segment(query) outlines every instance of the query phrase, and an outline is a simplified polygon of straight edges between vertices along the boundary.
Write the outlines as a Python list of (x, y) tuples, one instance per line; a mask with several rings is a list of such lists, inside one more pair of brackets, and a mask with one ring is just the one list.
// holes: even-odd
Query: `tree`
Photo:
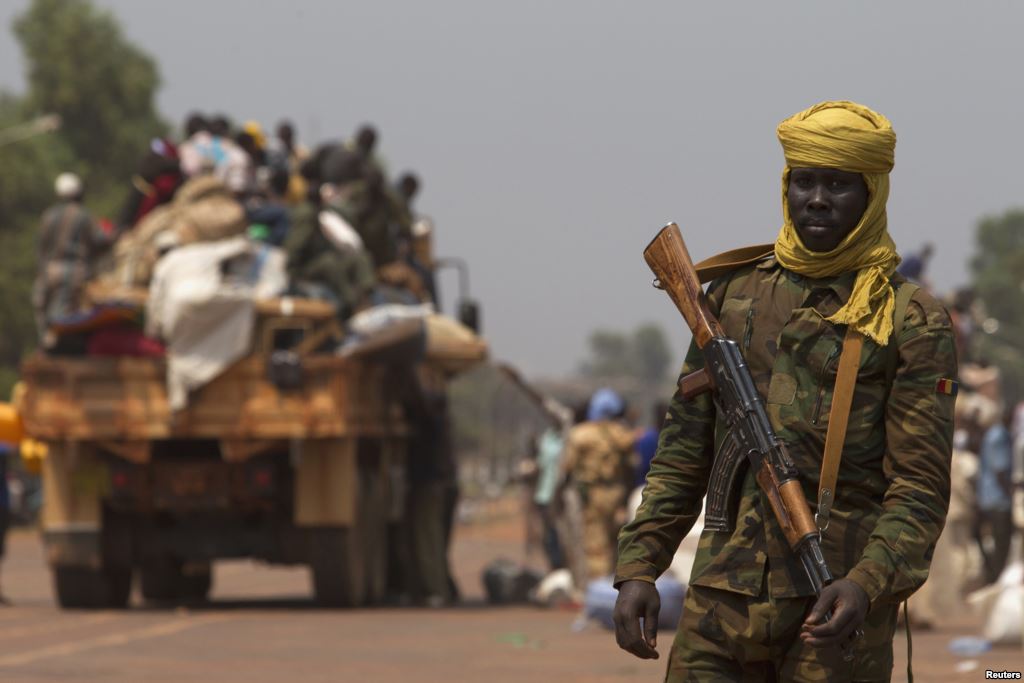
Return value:
[[(0, 152), (0, 258), (0, 320), (4, 320), (4, 331), (0, 338), (0, 398), (6, 398), (17, 376), (17, 366), (25, 352), (34, 346), (36, 334), (30, 295), (36, 268), (35, 229), (41, 211), (52, 199), (53, 181), (57, 173), (69, 163), (71, 155), (66, 146), (50, 133), (5, 144)], [(8, 94), (0, 94), (0, 130), (8, 130), (24, 122), (21, 101)]]
[(631, 374), (632, 368), (629, 340), (626, 334), (620, 332), (605, 330), (595, 330), (588, 336), (588, 344), (590, 351), (590, 358), (584, 363), (583, 370), (584, 374), (596, 377), (612, 377)]
[(672, 357), (670, 346), (661, 327), (654, 324), (646, 324), (638, 327), (630, 334), (615, 331), (599, 330), (592, 332), (588, 339), (590, 357), (583, 365), (582, 370), (585, 375), (597, 378), (612, 378), (630, 376), (648, 384), (656, 385), (664, 380)]
[(665, 377), (672, 359), (671, 349), (664, 332), (661, 327), (654, 324), (647, 324), (639, 327), (633, 332), (632, 349), (637, 373), (643, 379), (652, 384), (656, 384), (662, 381)]
[(971, 262), (974, 290), (989, 318), (977, 334), (975, 352), (982, 358), (1000, 367), (1010, 399), (1020, 398), (1024, 392), (1024, 349), (1020, 341), (1024, 336), (1024, 210), (1015, 209), (998, 216), (983, 218), (978, 225), (976, 235), (976, 252)]
[(129, 180), (151, 137), (162, 132), (164, 127), (156, 113), (154, 98), (159, 81), (154, 60), (125, 40), (114, 18), (85, 0), (36, 0), (13, 24), (27, 63), (28, 92), (22, 97), (0, 92), (0, 131), (19, 126), (42, 114), (59, 113), (63, 126), (56, 132), (5, 143), (0, 152), (0, 320), (5, 322), (0, 341), (0, 398), (6, 397), (17, 376), (18, 363), (37, 341), (29, 292), (36, 272), (35, 236), (40, 215), (53, 200), (53, 182), (58, 172), (72, 170), (82, 175), (86, 185), (88, 206), (98, 215), (111, 217), (118, 208), (129, 185)]
[(165, 127), (156, 112), (155, 95), (160, 81), (154, 60), (125, 39), (115, 18), (108, 12), (96, 9), (89, 0), (35, 0), (27, 11), (14, 22), (14, 30), (26, 58), (28, 90), (23, 103), (25, 113), (55, 113), (61, 116), (63, 124), (59, 135), (70, 147), (98, 213), (110, 214), (116, 210), (126, 184), (152, 137), (164, 133)]

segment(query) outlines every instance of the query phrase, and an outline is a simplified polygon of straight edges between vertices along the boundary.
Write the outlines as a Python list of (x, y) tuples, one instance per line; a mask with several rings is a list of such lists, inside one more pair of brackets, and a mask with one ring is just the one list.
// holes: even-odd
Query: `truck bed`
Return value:
[(267, 379), (266, 356), (260, 353), (244, 358), (190, 397), (188, 407), (176, 414), (170, 410), (165, 387), (165, 363), (162, 359), (50, 357), (39, 353), (24, 362), (22, 379), (27, 389), (20, 406), (27, 433), (46, 441), (146, 441), (183, 438), (234, 440), (275, 440), (353, 437), (400, 436), (405, 429), (400, 408), (394, 396), (396, 388), (386, 365), (328, 355), (310, 355), (303, 360), (304, 382), (297, 390), (281, 391)]

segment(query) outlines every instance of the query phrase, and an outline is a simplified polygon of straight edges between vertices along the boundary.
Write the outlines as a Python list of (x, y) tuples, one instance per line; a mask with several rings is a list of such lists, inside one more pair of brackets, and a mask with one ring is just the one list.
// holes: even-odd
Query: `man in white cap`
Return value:
[(83, 188), (81, 179), (73, 173), (61, 173), (54, 182), (58, 202), (43, 214), (38, 244), (38, 269), (32, 296), (38, 330), (43, 343), (47, 345), (47, 331), (53, 321), (74, 313), (80, 308), (82, 295), (97, 260), (112, 244), (117, 235), (103, 231), (82, 204)]

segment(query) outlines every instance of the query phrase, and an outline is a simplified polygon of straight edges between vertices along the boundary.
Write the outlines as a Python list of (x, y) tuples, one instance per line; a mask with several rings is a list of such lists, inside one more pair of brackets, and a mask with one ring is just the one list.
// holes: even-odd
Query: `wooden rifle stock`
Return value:
[(666, 291), (688, 324), (699, 347), (704, 348), (712, 339), (724, 335), (720, 325), (707, 306), (706, 299), (695, 268), (685, 245), (678, 225), (673, 222), (663, 227), (643, 252), (645, 260), (657, 278), (655, 286)]
[[(643, 252), (644, 258), (656, 276), (655, 286), (666, 291), (688, 324), (699, 347), (704, 348), (711, 339), (723, 335), (719, 322), (710, 312), (695, 268), (677, 224), (673, 222), (663, 227)], [(703, 368), (681, 378), (678, 387), (687, 401), (713, 388), (712, 377)]]

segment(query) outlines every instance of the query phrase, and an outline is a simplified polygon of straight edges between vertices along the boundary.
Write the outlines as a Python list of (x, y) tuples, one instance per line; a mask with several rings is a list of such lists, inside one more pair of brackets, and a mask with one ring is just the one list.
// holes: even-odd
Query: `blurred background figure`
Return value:
[(38, 268), (32, 297), (39, 335), (45, 347), (51, 343), (46, 334), (51, 322), (78, 312), (81, 308), (85, 286), (92, 276), (98, 260), (109, 248), (117, 236), (114, 231), (106, 231), (95, 221), (83, 204), (84, 189), (81, 179), (75, 173), (62, 173), (56, 179), (54, 187), (58, 202), (47, 210), (42, 217), (38, 242)]
[(1024, 401), (1020, 401), (1016, 406), (1012, 431), (1013, 441), (1013, 482), (1014, 486), (1013, 507), (1013, 516), (1014, 524), (1019, 534), (1024, 528)]
[(583, 545), (588, 579), (595, 579), (609, 575), (613, 567), (617, 534), (625, 518), (625, 505), (628, 486), (633, 482), (633, 434), (620, 420), (626, 409), (625, 403), (615, 391), (605, 388), (595, 392), (589, 404), (586, 421), (574, 427), (566, 439), (563, 469), (571, 486), (575, 488), (582, 502)]
[(287, 237), (291, 223), (291, 213), (287, 198), (291, 179), (286, 169), (272, 166), (260, 168), (257, 177), (257, 190), (248, 199), (245, 204), (247, 218), (250, 224), (250, 235), (254, 238), (279, 247), (283, 245)]
[(205, 170), (211, 170), (215, 162), (212, 153), (212, 136), (209, 123), (205, 116), (198, 112), (193, 112), (187, 117), (184, 128), (184, 139), (179, 146), (180, 167), (185, 176), (190, 177), (197, 175)]
[(131, 229), (156, 208), (171, 201), (184, 179), (181, 171), (179, 151), (172, 141), (166, 138), (154, 138), (140, 163), (136, 173), (132, 176), (128, 199), (124, 203), (117, 224), (118, 230), (123, 232)]
[(668, 411), (668, 405), (663, 402), (658, 402), (653, 407), (650, 424), (643, 429), (636, 441), (636, 448), (638, 459), (634, 487), (642, 487), (646, 482), (646, 477), (657, 448), (659, 435)]
[(303, 200), (307, 191), (307, 185), (301, 173), (302, 164), (309, 158), (309, 150), (297, 140), (297, 136), (294, 124), (286, 119), (278, 124), (275, 137), (268, 142), (267, 159), (269, 165), (275, 169), (281, 168), (285, 170), (289, 177), (288, 189), (285, 196), (289, 204), (293, 205), (297, 204)]
[(536, 482), (533, 493), (533, 502), (541, 523), (540, 540), (550, 571), (566, 567), (565, 555), (559, 538), (556, 519), (559, 509), (556, 498), (564, 449), (564, 441), (561, 429), (553, 425), (543, 431), (536, 441)]
[(979, 422), (982, 432), (979, 451), (979, 469), (977, 495), (978, 513), (978, 538), (985, 564), (985, 578), (987, 583), (993, 583), (998, 579), (1007, 563), (1013, 531), (1012, 504), (1012, 484), (1013, 450), (1012, 441), (1008, 427), (1012, 418), (1010, 411), (1004, 411), (999, 404), (992, 402)]
[(927, 243), (917, 252), (911, 252), (904, 256), (902, 261), (896, 271), (912, 282), (918, 283), (929, 288), (931, 288), (926, 277), (927, 268), (934, 253), (934, 248), (932, 244)]

